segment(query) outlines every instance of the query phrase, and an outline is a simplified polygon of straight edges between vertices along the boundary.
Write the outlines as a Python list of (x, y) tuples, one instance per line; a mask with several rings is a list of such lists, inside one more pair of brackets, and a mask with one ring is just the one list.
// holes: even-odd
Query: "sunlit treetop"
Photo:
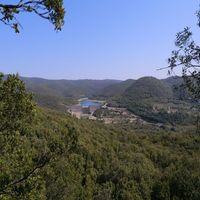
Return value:
[(61, 30), (61, 29), (64, 24), (64, 19), (65, 11), (63, 5), (63, 0), (23, 0), (13, 1), (12, 0), (10, 4), (7, 3), (3, 3), (6, 1), (0, 1), (0, 21), (6, 25), (7, 25), (14, 29), (16, 33), (19, 33), (21, 24), (20, 23), (17, 18), (20, 13), (25, 12), (30, 13), (34, 13), (42, 18), (47, 20), (51, 22), (54, 26), (56, 31), (57, 30)]

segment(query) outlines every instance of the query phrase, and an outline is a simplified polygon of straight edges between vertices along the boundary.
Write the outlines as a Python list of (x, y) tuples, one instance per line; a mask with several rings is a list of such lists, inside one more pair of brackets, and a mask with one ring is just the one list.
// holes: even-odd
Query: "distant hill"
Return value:
[(173, 86), (174, 85), (181, 85), (183, 82), (183, 78), (178, 76), (171, 76), (173, 77), (169, 77), (165, 79), (161, 79), (161, 80), (169, 85)]
[[(148, 121), (158, 122), (173, 121), (174, 119), (173, 113), (169, 115), (167, 114), (169, 106), (173, 109), (184, 110), (187, 104), (185, 99), (189, 99), (185, 89), (180, 87), (183, 82), (182, 78), (178, 77), (169, 78), (160, 80), (153, 77), (143, 77), (137, 80), (129, 79), (124, 81), (116, 80), (88, 80), (90, 79), (82, 80), (50, 80), (39, 78), (34, 78), (20, 77), (26, 84), (27, 89), (34, 94), (34, 98), (39, 105), (48, 108), (65, 112), (68, 106), (76, 103), (77, 99), (84, 97), (86, 97), (106, 100), (111, 106), (117, 106), (124, 107)], [(179, 120), (180, 116), (175, 118)]]
[(137, 80), (128, 79), (128, 80), (115, 84), (109, 86), (105, 88), (101, 91), (102, 96), (107, 97), (112, 97), (112, 99), (122, 99), (122, 101), (126, 99), (128, 99), (133, 102), (141, 102), (149, 100), (155, 100), (159, 101), (164, 100), (188, 100), (189, 95), (187, 91), (183, 86), (183, 80), (181, 77), (175, 76), (177, 77), (171, 77), (164, 79), (158, 79), (154, 77), (143, 77)]
[(172, 98), (173, 94), (171, 88), (166, 84), (162, 81), (153, 77), (144, 77), (135, 81), (131, 86), (126, 89), (123, 95), (135, 101), (136, 100), (141, 100), (149, 98), (157, 98), (159, 99), (164, 98), (164, 99), (168, 98)]
[(125, 107), (130, 111), (139, 116), (147, 121), (155, 123), (184, 123), (187, 115), (190, 111), (191, 104), (186, 100), (189, 98), (180, 98), (185, 91), (183, 87), (181, 91), (180, 85), (182, 84), (182, 79), (176, 78), (178, 79), (171, 79), (173, 78), (168, 79), (160, 80), (153, 77), (144, 77), (135, 81), (121, 94), (112, 98), (110, 101), (110, 105), (113, 106)]
[(27, 89), (32, 92), (36, 94), (51, 96), (55, 96), (65, 98), (75, 98), (99, 96), (107, 98), (122, 95), (128, 96), (133, 99), (150, 98), (154, 97), (161, 98), (170, 98), (173, 96), (179, 98), (183, 91), (181, 91), (180, 86), (183, 82), (182, 78), (178, 77), (172, 77), (165, 79), (160, 80), (153, 77), (143, 77), (137, 80), (129, 79), (124, 81), (116, 80), (111, 80), (107, 79), (103, 80), (92, 80), (88, 79), (76, 80), (51, 80), (40, 78), (34, 78), (20, 77), (26, 84)]
[(122, 81), (116, 80), (90, 80), (86, 79), (80, 80), (51, 80), (40, 78), (36, 78), (20, 77), (20, 79), (24, 81), (26, 85), (28, 91), (32, 92), (34, 94), (34, 98), (37, 103), (41, 106), (56, 110), (63, 111), (65, 111), (67, 105), (75, 103), (78, 98), (87, 97), (92, 97), (99, 91), (103, 90), (103, 88), (107, 87), (114, 84), (117, 84)]
[(172, 90), (174, 98), (182, 100), (184, 100), (188, 99), (189, 95), (188, 91), (187, 91), (183, 85), (184, 81), (183, 83), (183, 78), (178, 76), (173, 76), (175, 77), (170, 77), (162, 80), (162, 81), (170, 86)]
[(126, 89), (132, 85), (135, 81), (136, 80), (131, 79), (127, 79), (129, 80), (121, 81), (121, 82), (110, 85), (104, 88), (100, 91), (99, 92), (98, 94), (104, 97), (111, 97), (121, 95), (125, 92)]
[(119, 83), (121, 81), (117, 80), (89, 80), (85, 79), (81, 80), (50, 80), (39, 78), (29, 78), (21, 77), (21, 78), (26, 84), (28, 90), (32, 92), (37, 93), (56, 96), (64, 97), (79, 98), (87, 96), (91, 96), (95, 94), (97, 91), (101, 90), (106, 87), (115, 83)]
[(98, 92), (97, 93), (97, 97), (110, 98), (115, 99), (120, 96), (124, 96), (128, 97), (133, 100), (137, 100), (137, 99), (141, 100), (149, 98), (160, 98), (158, 99), (164, 98), (162, 99), (170, 98), (179, 99), (183, 100), (188, 99), (188, 94), (185, 88), (183, 86), (182, 88), (183, 80), (181, 77), (175, 76), (176, 77), (171, 77), (164, 79), (160, 79), (160, 80), (153, 77), (143, 77), (137, 80), (130, 79), (109, 85), (109, 86), (104, 88)]

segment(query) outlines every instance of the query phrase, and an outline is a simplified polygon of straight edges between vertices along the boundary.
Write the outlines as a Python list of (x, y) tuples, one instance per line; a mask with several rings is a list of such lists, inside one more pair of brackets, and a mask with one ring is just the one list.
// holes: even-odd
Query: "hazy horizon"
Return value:
[[(125, 79), (120, 79), (106, 78), (98, 79), (90, 77), (92, 78), (84, 78), (72, 79), (68, 78), (70, 79), (62, 78), (46, 78), (38, 76), (23, 76), (23, 75), (18, 73), (19, 76), (23, 78), (37, 79), (52, 80), (56, 81), (57, 79), (57, 81), (62, 80), (68, 80), (72, 81), (83, 80), (96, 80), (98, 81), (109, 80), (124, 81), (132, 79), (133, 80), (137, 80), (141, 78), (148, 77), (153, 77), (161, 80), (162, 79), (173, 78), (177, 77), (181, 77), (182, 76), (174, 75), (170, 75), (163, 78), (161, 78), (153, 76), (143, 76), (136, 78), (130, 78), (132, 77)], [(16, 73), (4, 73), (4, 75), (13, 74), (18, 74)]]

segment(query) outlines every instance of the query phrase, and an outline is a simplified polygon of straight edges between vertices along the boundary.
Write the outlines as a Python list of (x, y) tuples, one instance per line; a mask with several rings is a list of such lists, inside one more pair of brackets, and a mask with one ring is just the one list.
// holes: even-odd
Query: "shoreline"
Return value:
[(101, 103), (103, 105), (105, 102), (106, 104), (106, 101), (100, 100), (94, 100), (90, 99), (88, 97), (79, 99), (78, 100), (79, 103), (77, 104), (80, 105), (80, 102), (85, 101), (87, 100), (95, 103), (96, 102), (97, 103)]

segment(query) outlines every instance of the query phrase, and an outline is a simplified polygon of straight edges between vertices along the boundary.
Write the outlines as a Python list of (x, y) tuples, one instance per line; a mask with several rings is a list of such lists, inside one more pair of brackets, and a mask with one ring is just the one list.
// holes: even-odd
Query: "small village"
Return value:
[[(69, 106), (67, 110), (67, 112), (76, 117), (79, 119), (83, 118), (93, 120), (100, 121), (106, 124), (134, 123), (139, 124), (150, 124), (154, 125), (159, 126), (159, 127), (163, 125), (162, 123), (154, 123), (148, 122), (143, 119), (139, 116), (129, 111), (125, 108), (121, 107), (116, 107), (110, 106), (107, 102), (103, 101), (95, 100), (90, 100), (87, 98), (83, 98), (85, 99), (79, 99), (77, 104)], [(153, 105), (152, 109), (154, 113), (157, 113), (165, 109), (167, 113), (176, 113), (178, 110), (174, 107), (170, 105), (171, 106), (165, 106), (161, 104), (157, 104)]]
[[(128, 123), (138, 122), (139, 123), (146, 123), (145, 121), (141, 119), (137, 116), (132, 113), (125, 108), (113, 107), (107, 106), (109, 105), (105, 102), (102, 102), (102, 100), (99, 104), (93, 105), (86, 105), (79, 103), (81, 102), (80, 100), (78, 104), (70, 106), (68, 109), (68, 113), (80, 119), (81, 118), (86, 118), (88, 119), (101, 121), (105, 123), (106, 124)], [(98, 102), (97, 100), (94, 102)]]

